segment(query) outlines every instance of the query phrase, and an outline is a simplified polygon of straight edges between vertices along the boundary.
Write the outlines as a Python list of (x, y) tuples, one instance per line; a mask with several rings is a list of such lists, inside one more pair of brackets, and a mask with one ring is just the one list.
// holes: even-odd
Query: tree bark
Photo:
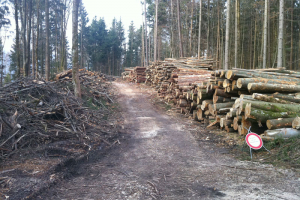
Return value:
[(78, 54), (78, 11), (80, 0), (73, 0), (73, 4), (72, 21), (72, 49), (73, 65), (72, 76), (72, 80), (74, 87), (74, 92), (75, 96), (81, 98), (81, 93), (79, 76), (78, 69), (79, 71)]
[(240, 49), (240, 0), (236, 0), (235, 5), (235, 68), (240, 68), (239, 65)]
[(263, 37), (264, 38), (263, 49), (263, 69), (267, 68), (266, 67), (267, 59), (267, 45), (268, 37), (267, 39), (268, 27), (268, 6), (269, 0), (265, 0), (265, 5), (264, 20)]
[(225, 62), (224, 69), (227, 70), (228, 70), (229, 62), (229, 38), (230, 22), (230, 0), (227, 0), (227, 7), (226, 24), (226, 29), (225, 46)]
[(258, 78), (239, 78), (236, 83), (237, 83), (237, 87), (241, 89), (242, 88), (247, 88), (248, 84), (251, 83), (261, 83), (278, 84), (283, 84), (296, 85), (300, 85), (300, 82), (285, 81), (285, 80), (278, 79), (274, 79)]
[(195, 0), (192, 0), (192, 9), (191, 14), (190, 27), (190, 31), (189, 46), (189, 50), (190, 56), (193, 56), (192, 49), (192, 45), (193, 31), (193, 21), (194, 3)]
[(272, 130), (273, 129), (283, 128), (292, 127), (292, 123), (295, 118), (280, 118), (276, 119), (271, 119), (266, 121), (266, 126), (267, 124), (268, 129)]
[(291, 104), (294, 102), (287, 101), (282, 99), (276, 98), (272, 97), (274, 96), (269, 96), (265, 94), (253, 93), (252, 98), (258, 100), (263, 101), (276, 103), (287, 104)]
[(201, 34), (202, 18), (202, 0), (200, 0), (199, 5), (200, 5), (199, 16), (199, 28), (198, 32), (199, 30), (198, 35), (198, 59), (200, 59), (201, 55)]
[(17, 62), (17, 76), (20, 76), (21, 67), (20, 58), (20, 49), (19, 32), (19, 27), (18, 12), (19, 8), (18, 4), (18, 0), (14, 0), (15, 12), (14, 16), (15, 16), (16, 32), (16, 46)]
[(293, 85), (281, 84), (277, 84), (259, 83), (250, 83), (249, 82), (248, 87), (249, 92), (265, 92), (269, 93), (278, 92), (291, 93), (300, 92), (300, 86), (298, 85)]
[(283, 67), (283, 38), (284, 40), (283, 32), (284, 26), (283, 28), (284, 20), (284, 0), (280, 0), (279, 3), (279, 22), (278, 39), (278, 51), (277, 64), (277, 68), (279, 68)]
[(29, 76), (30, 60), (30, 49), (31, 33), (31, 28), (32, 12), (32, 0), (29, 0), (28, 10), (29, 14), (28, 19), (27, 38), (26, 47), (27, 48), (26, 53), (27, 51), (26, 55), (25, 72), (25, 76), (27, 77)]
[(147, 67), (148, 65), (148, 52), (147, 37), (147, 13), (146, 4), (146, 0), (144, 0), (144, 8), (145, 22), (145, 48), (146, 54), (145, 61)]
[(22, 12), (23, 16), (21, 20), (22, 22), (22, 29), (23, 45), (23, 57), (22, 55), (23, 59), (23, 76), (25, 76), (25, 72), (26, 60), (26, 52), (27, 54), (26, 49), (27, 51), (26, 46), (26, 20), (27, 22), (26, 18), (27, 14), (26, 13), (26, 0), (23, 0), (23, 10)]
[(39, 37), (39, 26), (40, 16), (39, 18), (40, 14), (39, 16), (40, 12), (39, 13), (40, 5), (40, 0), (38, 0), (37, 5), (37, 29), (36, 40), (35, 55), (35, 60), (36, 62), (35, 67), (36, 65), (35, 70), (35, 78), (39, 77), (38, 76), (38, 53)]
[(154, 30), (155, 28), (154, 33), (154, 62), (158, 61), (157, 60), (157, 48), (158, 36), (157, 38), (158, 30), (158, 8), (159, 0), (156, 0), (155, 7), (156, 5), (155, 14), (156, 12), (155, 17), (155, 26)]
[(183, 48), (182, 40), (181, 29), (181, 23), (180, 8), (180, 4), (179, 0), (177, 0), (177, 14), (178, 30), (179, 43), (180, 57), (184, 57)]
[(264, 123), (268, 120), (272, 119), (285, 118), (292, 118), (297, 116), (297, 113), (295, 112), (274, 112), (266, 110), (252, 108), (251, 105), (252, 104), (247, 104), (246, 108), (245, 109), (245, 117), (247, 120), (251, 120), (258, 121), (262, 123)]
[(45, 71), (46, 81), (49, 81), (50, 79), (50, 45), (49, 40), (50, 36), (49, 29), (50, 31), (49, 18), (49, 0), (45, 0), (46, 20), (45, 18), (46, 22), (46, 38), (45, 55)]

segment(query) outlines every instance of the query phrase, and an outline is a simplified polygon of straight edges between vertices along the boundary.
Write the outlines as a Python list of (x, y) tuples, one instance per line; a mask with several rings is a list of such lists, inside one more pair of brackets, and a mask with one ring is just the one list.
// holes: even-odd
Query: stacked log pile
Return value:
[(204, 89), (203, 83), (207, 81), (207, 79), (211, 77), (211, 72), (207, 70), (214, 68), (213, 67), (214, 62), (211, 60), (198, 60), (194, 58), (183, 58), (178, 60), (169, 58), (164, 61), (154, 63), (146, 69), (146, 84), (147, 84), (155, 88), (159, 97), (163, 98), (169, 102), (173, 102), (177, 106), (178, 112), (184, 113), (186, 114), (192, 112), (197, 106), (197, 97), (199, 88)]
[[(155, 88), (159, 97), (175, 104), (178, 111), (191, 117), (198, 121), (209, 123), (208, 127), (217, 126), (228, 132), (236, 131), (241, 135), (247, 135), (249, 126), (253, 132), (261, 134), (263, 138), (268, 139), (277, 136), (282, 136), (286, 137), (300, 133), (300, 118), (296, 118), (300, 110), (300, 77), (300, 72), (290, 71), (283, 68), (277, 69), (268, 69), (246, 70), (241, 69), (209, 71), (211, 68), (207, 61), (195, 60), (191, 61), (187, 60), (166, 59), (165, 61), (155, 63), (148, 67), (146, 71), (146, 83)], [(187, 63), (193, 63), (194, 67)]]
[(145, 70), (146, 72), (146, 67), (138, 67), (138, 66), (134, 68), (126, 68), (122, 74), (122, 78), (128, 81), (137, 83), (141, 83), (146, 81), (146, 75)]

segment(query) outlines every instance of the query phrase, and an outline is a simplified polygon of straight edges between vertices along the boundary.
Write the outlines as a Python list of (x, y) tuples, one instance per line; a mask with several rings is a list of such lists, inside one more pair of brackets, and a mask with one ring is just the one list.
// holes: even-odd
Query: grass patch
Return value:
[[(269, 150), (272, 151), (270, 155), (263, 147), (259, 150), (254, 150), (252, 151), (253, 155), (253, 160), (258, 161), (269, 164), (272, 164), (276, 166), (291, 167), (296, 168), (300, 168), (300, 136), (299, 136), (287, 139), (279, 138), (272, 141), (264, 142), (264, 146)], [(243, 149), (241, 154), (238, 154), (238, 158), (242, 160), (250, 160), (250, 154), (249, 147), (245, 144), (242, 146), (237, 147)]]

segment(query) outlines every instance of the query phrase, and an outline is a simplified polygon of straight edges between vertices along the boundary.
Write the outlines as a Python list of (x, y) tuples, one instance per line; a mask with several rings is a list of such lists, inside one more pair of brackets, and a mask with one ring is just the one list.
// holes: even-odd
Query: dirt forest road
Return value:
[(44, 193), (40, 195), (38, 199), (60, 199), (109, 200), (126, 199), (130, 200), (165, 199), (180, 200), (193, 199), (197, 200), (202, 199), (282, 199), (293, 200), (300, 199), (300, 179), (298, 175), (290, 170), (274, 168), (273, 166), (246, 161), (239, 161), (233, 158), (223, 150), (207, 140), (197, 141), (190, 132), (190, 120), (168, 115), (154, 107), (150, 100), (150, 93), (134, 84), (115, 82), (114, 86), (120, 90), (119, 102), (122, 107), (125, 120), (124, 127), (126, 131), (125, 138), (121, 140), (121, 144), (111, 150), (106, 154), (93, 155), (89, 160), (77, 166), (76, 172)]

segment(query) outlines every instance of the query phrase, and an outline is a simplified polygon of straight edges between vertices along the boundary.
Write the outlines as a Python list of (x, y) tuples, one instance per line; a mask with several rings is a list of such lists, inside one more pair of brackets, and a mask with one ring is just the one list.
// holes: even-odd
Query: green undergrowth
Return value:
[[(264, 142), (264, 146), (272, 153), (270, 153), (263, 148), (257, 151), (253, 150), (253, 161), (257, 161), (268, 164), (272, 164), (276, 166), (289, 167), (296, 168), (300, 169), (300, 136), (299, 136), (287, 139), (279, 138), (272, 141)], [(242, 153), (238, 156), (243, 160), (250, 160), (249, 146), (245, 145), (244, 145), (242, 149)]]

